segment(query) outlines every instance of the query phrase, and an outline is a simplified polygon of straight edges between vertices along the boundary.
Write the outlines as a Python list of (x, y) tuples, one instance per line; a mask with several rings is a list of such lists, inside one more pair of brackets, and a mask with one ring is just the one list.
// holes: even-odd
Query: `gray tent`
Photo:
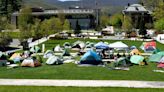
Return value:
[(55, 56), (51, 56), (51, 58), (50, 56), (46, 62), (46, 64), (51, 65), (55, 65), (53, 64), (59, 65), (57, 64), (62, 64), (64, 62), (62, 60)]

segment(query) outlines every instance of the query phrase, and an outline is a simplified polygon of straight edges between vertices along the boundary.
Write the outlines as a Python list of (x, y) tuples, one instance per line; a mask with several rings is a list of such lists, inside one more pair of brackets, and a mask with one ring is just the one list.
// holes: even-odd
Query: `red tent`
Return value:
[(156, 42), (154, 41), (150, 42), (145, 43), (144, 48), (148, 48), (151, 47), (156, 48)]

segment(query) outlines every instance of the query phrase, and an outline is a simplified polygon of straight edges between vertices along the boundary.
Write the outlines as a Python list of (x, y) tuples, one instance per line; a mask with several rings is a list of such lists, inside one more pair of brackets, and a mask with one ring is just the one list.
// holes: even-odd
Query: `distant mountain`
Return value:
[[(111, 14), (119, 12), (121, 12), (122, 8), (123, 10), (125, 5), (126, 6), (129, 2), (131, 4), (138, 3), (139, 0), (79, 0), (81, 1), (75, 0), (68, 1), (66, 0), (24, 0), (25, 4), (30, 6), (33, 7), (42, 7), (46, 9), (49, 8), (66, 8), (74, 6), (77, 6), (89, 8), (96, 8), (94, 7), (100, 8), (107, 13)], [(97, 7), (96, 5), (97, 3)]]
[[(46, 7), (54, 7), (67, 8), (71, 6), (78, 6), (89, 7), (93, 8), (91, 7), (95, 7), (96, 1), (97, 1), (97, 6), (101, 8), (101, 7), (114, 6), (124, 6), (128, 4), (129, 3), (133, 4), (134, 3), (138, 3), (138, 0), (80, 0), (81, 1), (75, 0), (68, 1), (66, 0), (60, 0), (62, 1), (58, 0), (23, 0), (29, 5), (35, 6)], [(62, 2), (65, 1), (67, 2)]]

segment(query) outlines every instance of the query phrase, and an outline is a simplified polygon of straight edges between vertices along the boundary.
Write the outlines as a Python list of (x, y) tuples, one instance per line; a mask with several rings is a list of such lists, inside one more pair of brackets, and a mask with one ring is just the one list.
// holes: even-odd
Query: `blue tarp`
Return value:
[(102, 42), (100, 42), (95, 45), (96, 49), (109, 49), (109, 46), (106, 44)]
[(80, 61), (80, 64), (88, 64), (97, 65), (102, 63), (102, 59), (101, 58), (97, 53), (92, 50), (91, 50), (87, 52), (82, 56), (82, 57)]

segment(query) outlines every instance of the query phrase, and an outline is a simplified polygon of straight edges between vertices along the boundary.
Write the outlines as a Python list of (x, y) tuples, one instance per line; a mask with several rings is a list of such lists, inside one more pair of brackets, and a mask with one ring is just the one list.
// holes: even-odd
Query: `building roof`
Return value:
[(125, 8), (126, 9), (122, 11), (124, 12), (139, 12), (150, 13), (150, 11), (148, 10), (143, 6), (139, 4), (133, 4)]

